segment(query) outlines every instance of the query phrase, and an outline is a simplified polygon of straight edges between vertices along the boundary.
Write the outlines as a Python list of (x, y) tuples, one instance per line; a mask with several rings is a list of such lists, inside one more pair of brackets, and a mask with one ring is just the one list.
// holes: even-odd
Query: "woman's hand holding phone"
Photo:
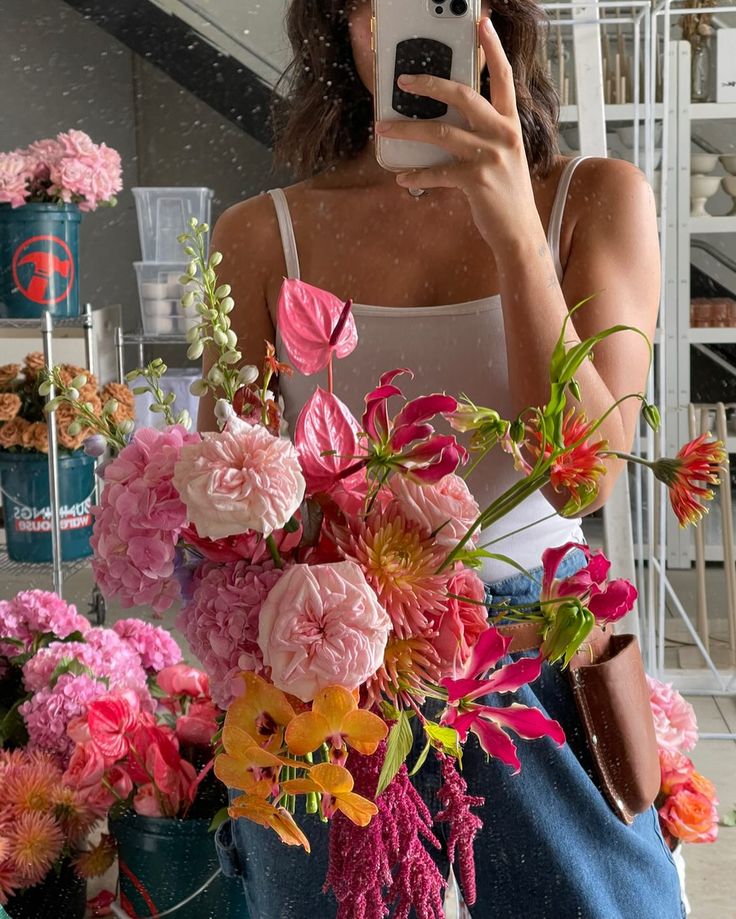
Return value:
[(376, 126), (377, 132), (393, 139), (431, 143), (444, 149), (455, 158), (451, 164), (399, 173), (396, 182), (407, 189), (458, 188), (467, 196), (475, 223), (494, 253), (529, 239), (531, 231), (542, 227), (535, 202), (517, 107), (512, 69), (498, 36), (489, 19), (483, 19), (480, 25), (480, 39), (491, 76), (491, 102), (468, 86), (436, 77), (423, 75), (400, 77), (400, 85), (405, 91), (435, 99), (459, 110), (467, 121), (468, 129), (429, 120), (380, 121)]

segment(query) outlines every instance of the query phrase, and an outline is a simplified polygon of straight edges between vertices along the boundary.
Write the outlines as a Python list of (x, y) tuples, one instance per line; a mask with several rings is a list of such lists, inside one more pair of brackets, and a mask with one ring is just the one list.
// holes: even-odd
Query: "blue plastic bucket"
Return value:
[[(50, 489), (48, 471), (48, 459), (44, 453), (13, 453), (0, 451), (0, 486), (4, 511), (8, 556), (12, 561), (39, 563), (52, 561)], [(58, 457), (62, 560), (70, 561), (91, 555), (90, 539), (92, 532), (92, 507), (94, 495), (94, 459), (81, 452)]]
[(26, 204), (14, 209), (7, 202), (0, 205), (0, 318), (40, 318), (45, 310), (59, 318), (79, 316), (78, 278), (79, 274), (79, 227), (81, 216), (78, 206), (37, 203)]

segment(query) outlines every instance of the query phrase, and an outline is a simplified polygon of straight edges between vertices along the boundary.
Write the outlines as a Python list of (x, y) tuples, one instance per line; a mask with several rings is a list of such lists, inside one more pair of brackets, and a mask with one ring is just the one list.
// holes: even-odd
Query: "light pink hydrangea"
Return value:
[(236, 535), (251, 530), (268, 535), (286, 524), (298, 509), (304, 496), (305, 484), (295, 447), (287, 440), (275, 436), (259, 425), (252, 425), (234, 416), (222, 433), (204, 433), (202, 442), (183, 447), (173, 481), (187, 507), (190, 522), (195, 525), (200, 536), (216, 539)]
[(406, 476), (394, 475), (390, 481), (390, 488), (395, 497), (402, 515), (405, 519), (418, 523), (427, 534), (435, 533), (436, 544), (449, 551), (458, 543), (479, 515), (480, 509), (464, 480), (459, 475), (449, 474), (435, 483), (423, 484)]
[(76, 743), (67, 735), (67, 727), (72, 720), (86, 713), (88, 705), (93, 701), (106, 695), (109, 690), (104, 683), (85, 674), (80, 675), (64, 674), (58, 680), (53, 688), (46, 686), (21, 705), (19, 711), (25, 722), (29, 737), (29, 749), (34, 750), (43, 750), (57, 757), (61, 768), (66, 768)]
[(336, 563), (311, 566), (299, 564), (288, 569), (270, 592), (261, 609), (258, 641), (265, 665), (271, 668), (271, 680), (278, 687), (309, 703), (324, 687), (337, 684), (353, 691), (374, 674), (382, 664), (391, 624), (390, 616), (381, 605), (359, 566), (353, 560)]
[(196, 577), (192, 601), (181, 611), (177, 619), (177, 625), (184, 633), (193, 652), (201, 662), (209, 676), (212, 697), (221, 708), (226, 709), (234, 697), (238, 674), (243, 670), (263, 671), (262, 655), (258, 643), (260, 609), (264, 600), (283, 573), (270, 562), (252, 565), (245, 561), (222, 565), (204, 563)]
[(650, 692), (650, 701), (658, 744), (662, 749), (674, 752), (690, 751), (694, 748), (698, 739), (698, 728), (694, 709), (671, 684), (667, 684), (647, 675), (647, 680)]
[(66, 203), (77, 201), (81, 211), (93, 211), (100, 203), (111, 200), (122, 187), (122, 177), (121, 160), (119, 154), (104, 144), (96, 145), (83, 131), (71, 130), (58, 135), (57, 140), (61, 150), (61, 156), (50, 164), (51, 193), (57, 195), (60, 200)]
[(180, 586), (175, 574), (176, 548), (181, 528), (186, 524), (186, 510), (172, 481), (173, 471), (183, 446), (199, 442), (199, 435), (189, 433), (178, 424), (162, 431), (146, 428), (138, 431), (129, 445), (105, 467), (103, 491), (100, 506), (94, 509), (95, 521), (91, 544), (95, 554), (93, 565), (98, 584), (106, 596), (118, 598), (125, 608), (148, 605), (159, 613), (167, 609), (180, 597)]
[(166, 629), (151, 624), (140, 619), (131, 618), (119, 620), (113, 624), (113, 631), (139, 656), (142, 667), (149, 673), (157, 673), (165, 668), (178, 663), (182, 660), (182, 652), (176, 641)]
[(56, 594), (41, 590), (20, 591), (11, 601), (0, 601), (0, 638), (5, 637), (22, 642), (22, 646), (0, 643), (0, 654), (11, 658), (29, 650), (34, 639), (37, 635), (50, 634), (62, 639), (76, 632), (86, 634), (91, 626), (86, 618), (78, 614), (75, 606), (67, 603)]
[(7, 153), (0, 153), (0, 203), (9, 203), (14, 209), (26, 203), (29, 183), (33, 177), (33, 165), (21, 150)]
[(138, 653), (111, 629), (101, 628), (91, 628), (86, 634), (84, 642), (54, 642), (39, 651), (24, 664), (23, 673), (25, 687), (30, 692), (37, 692), (48, 686), (55, 669), (65, 660), (73, 660), (90, 669), (94, 677), (107, 680), (110, 689), (129, 689), (134, 691), (145, 707), (151, 707), (151, 698), (147, 686), (147, 678)]

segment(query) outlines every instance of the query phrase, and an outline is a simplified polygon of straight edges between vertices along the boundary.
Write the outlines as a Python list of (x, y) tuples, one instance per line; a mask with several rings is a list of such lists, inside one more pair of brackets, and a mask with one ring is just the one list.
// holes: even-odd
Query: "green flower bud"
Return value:
[(184, 233), (177, 235), (177, 242), (181, 245), (183, 245), (189, 238), (188, 234)]
[(192, 420), (188, 410), (184, 409), (176, 416), (176, 423), (182, 425), (187, 429), (191, 429)]
[(210, 311), (208, 307), (202, 302), (196, 303), (196, 312), (200, 315), (204, 317), (210, 318)]
[(79, 375), (73, 379), (70, 386), (78, 390), (84, 387), (87, 383), (87, 375)]
[(211, 284), (214, 284), (216, 280), (216, 275), (213, 269), (207, 268), (204, 273), (204, 277), (207, 282)]
[(525, 424), (519, 419), (512, 422), (509, 428), (509, 436), (514, 443), (523, 443), (525, 432)]
[(79, 390), (72, 385), (67, 391), (66, 395), (69, 400), (75, 402), (79, 400), (80, 396)]
[(216, 364), (208, 371), (208, 380), (214, 387), (221, 386), (224, 381), (224, 375), (220, 367)]
[(231, 292), (231, 286), (228, 284), (222, 284), (215, 290), (215, 295), (218, 299), (222, 299), (229, 296)]
[(179, 277), (178, 282), (181, 286), (185, 287), (189, 285), (193, 281), (193, 277), (189, 276), (188, 274), (184, 274)]
[(187, 342), (191, 343), (197, 341), (200, 335), (200, 328), (197, 326), (191, 327), (187, 330), (185, 335)]
[(582, 401), (582, 395), (580, 387), (578, 383), (575, 379), (571, 379), (568, 384), (568, 389), (575, 400)]
[(228, 338), (227, 334), (217, 327), (213, 332), (213, 337), (215, 344), (219, 347), (223, 347), (228, 346)]
[(645, 403), (642, 410), (642, 414), (646, 423), (654, 432), (658, 432), (661, 422), (661, 418), (659, 410), (656, 405), (649, 403)]
[(140, 369), (136, 369), (127, 373), (125, 377), (126, 382), (131, 382), (138, 378), (141, 374)]
[(259, 374), (258, 368), (253, 365), (246, 365), (240, 369), (237, 379), (238, 384), (246, 386), (254, 383), (258, 380)]
[(196, 217), (192, 216), (189, 221), (189, 225), (192, 229), (196, 229), (198, 225), (198, 221)]
[(227, 314), (231, 312), (235, 305), (233, 298), (228, 296), (221, 300), (220, 306), (223, 313)]
[(120, 423), (118, 427), (120, 431), (123, 435), (128, 435), (134, 430), (135, 424), (132, 419), (127, 419)]
[(161, 414), (165, 413), (167, 407), (158, 403), (154, 403), (150, 405), (149, 410), (154, 413)]
[(133, 395), (142, 395), (150, 391), (147, 386), (140, 386), (132, 389)]
[(228, 348), (232, 350), (236, 349), (238, 344), (238, 338), (236, 333), (231, 329), (229, 329), (226, 334), (227, 344)]
[(223, 364), (231, 365), (239, 363), (242, 358), (242, 353), (236, 350), (226, 351), (221, 357), (220, 360)]
[(196, 261), (190, 261), (187, 265), (186, 270), (186, 275), (190, 278), (188, 279), (194, 278), (197, 272), (197, 265)]
[(68, 426), (68, 432), (70, 436), (75, 437), (80, 434), (82, 430), (82, 425), (76, 420), (71, 422)]
[(48, 401), (43, 410), (48, 414), (54, 412), (62, 404), (63, 400), (60, 396)]
[(201, 379), (192, 383), (189, 388), (192, 395), (199, 398), (209, 391), (209, 385), (206, 380)]
[(195, 295), (194, 291), (188, 291), (181, 299), (181, 304), (184, 309), (191, 308), (194, 304), (195, 299)]
[(191, 360), (195, 360), (199, 359), (202, 355), (204, 350), (204, 344), (201, 340), (197, 340), (191, 344), (187, 351), (187, 357)]
[(49, 395), (52, 387), (52, 383), (50, 380), (46, 380), (39, 385), (38, 390), (39, 394), (44, 397)]
[(202, 223), (197, 226), (197, 232), (200, 234), (205, 234), (209, 232), (209, 224), (205, 222)]
[(195, 258), (197, 254), (195, 250), (190, 246), (187, 245), (183, 250), (185, 254), (193, 258)]
[(216, 267), (222, 262), (223, 256), (221, 252), (217, 251), (213, 251), (209, 259), (209, 266), (212, 268)]
[[(106, 401), (103, 407), (103, 415), (113, 415), (117, 410), (120, 404), (114, 399), (110, 399)], [(136, 388), (141, 389), (143, 393), (147, 392), (147, 388)], [(133, 392), (136, 393), (136, 390)]]

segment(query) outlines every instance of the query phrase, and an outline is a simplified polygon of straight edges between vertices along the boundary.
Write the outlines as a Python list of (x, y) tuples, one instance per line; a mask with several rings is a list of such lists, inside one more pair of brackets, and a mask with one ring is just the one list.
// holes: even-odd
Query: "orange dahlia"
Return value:
[(713, 491), (707, 486), (720, 484), (720, 475), (727, 457), (724, 444), (717, 440), (709, 440), (710, 434), (703, 434), (683, 446), (674, 458), (664, 457), (654, 462), (651, 467), (654, 475), (668, 487), (672, 507), (681, 527), (698, 523), (707, 511), (703, 502), (713, 499)]
[(387, 645), (382, 666), (365, 684), (366, 697), (370, 706), (377, 704), (385, 697), (395, 703), (401, 693), (409, 693), (415, 700), (424, 698), (423, 686), (427, 683), (437, 683), (441, 675), (441, 669), (439, 655), (428, 639), (421, 637), (401, 639), (397, 638), (390, 639)]
[(9, 857), (15, 864), (19, 874), (29, 886), (42, 880), (61, 853), (65, 841), (63, 833), (57, 822), (50, 814), (32, 811), (19, 814), (8, 834), (9, 844)]
[(114, 838), (108, 834), (102, 834), (98, 843), (91, 849), (80, 853), (74, 860), (74, 867), (78, 874), (85, 878), (99, 877), (104, 874), (112, 867), (118, 852)]
[(14, 862), (8, 859), (0, 862), (0, 905), (6, 905), (9, 899), (17, 889), (26, 884), (18, 875), (18, 872)]
[(432, 631), (432, 617), (442, 613), (445, 594), (445, 577), (437, 573), (445, 555), (430, 537), (425, 536), (419, 524), (404, 520), (395, 506), (387, 511), (376, 511), (365, 520), (354, 524), (352, 536), (348, 539), (341, 533), (336, 534), (339, 547), (346, 557), (354, 559), (364, 572), (366, 579), (375, 591), (380, 602), (390, 616), (395, 634), (401, 638), (409, 638)]
[(51, 809), (56, 788), (61, 779), (61, 774), (55, 764), (50, 760), (40, 760), (36, 762), (28, 762), (15, 768), (11, 766), (3, 777), (2, 800), (4, 804), (25, 811), (47, 811)]
[(59, 784), (54, 790), (52, 797), (54, 814), (67, 838), (71, 841), (84, 839), (91, 828), (97, 823), (99, 818), (92, 808), (82, 801), (79, 792), (70, 787)]

